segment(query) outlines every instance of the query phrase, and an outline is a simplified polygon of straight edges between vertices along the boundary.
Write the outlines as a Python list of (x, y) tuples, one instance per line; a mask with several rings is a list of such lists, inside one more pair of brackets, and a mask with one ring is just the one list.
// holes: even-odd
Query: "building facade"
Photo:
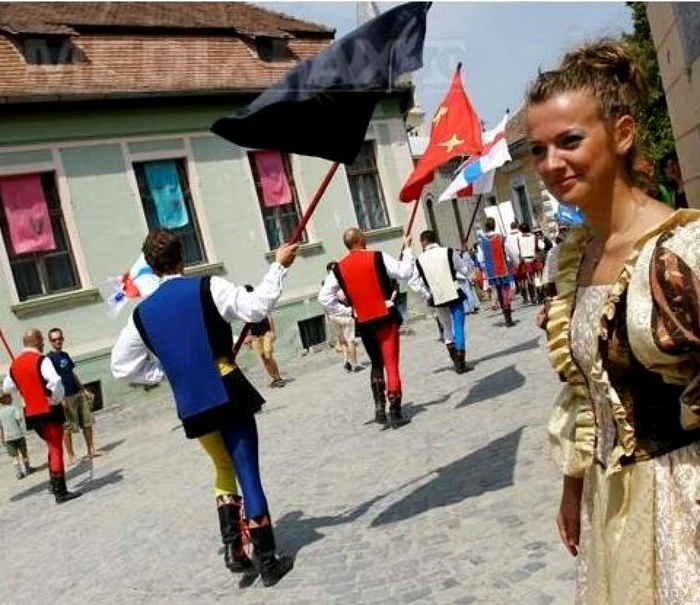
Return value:
[[(298, 61), (317, 53), (332, 42), (333, 30), (244, 4), (179, 2), (177, 14), (164, 14), (152, 3), (41, 3), (0, 5), (0, 189), (2, 240), (0, 255), (0, 327), (13, 347), (19, 348), (24, 329), (62, 327), (84, 382), (98, 382), (106, 403), (122, 397), (127, 389), (113, 382), (107, 370), (111, 348), (132, 307), (111, 318), (106, 303), (114, 279), (133, 265), (147, 231), (160, 225), (176, 229), (183, 239), (188, 275), (219, 274), (238, 284), (256, 284), (274, 258), (274, 251), (291, 233), (331, 163), (321, 159), (238, 148), (208, 132), (213, 121), (242, 107)], [(281, 357), (290, 356), (323, 340), (323, 316), (316, 300), (327, 262), (343, 255), (342, 230), (356, 224), (367, 231), (370, 243), (396, 255), (409, 209), (397, 201), (399, 189), (412, 167), (403, 117), (413, 100), (409, 87), (379, 104), (356, 162), (340, 168), (306, 230), (297, 262), (290, 272), (284, 294), (274, 315)], [(49, 218), (48, 242), (18, 234), (15, 210), (31, 192), (33, 212)], [(288, 199), (271, 199), (262, 172), (287, 185)], [(242, 364), (257, 362), (249, 353), (242, 354)]]
[(665, 2), (653, 3), (646, 3), (647, 16), (657, 51), (658, 61), (680, 166), (689, 207), (700, 208), (700, 121), (700, 5), (696, 2)]

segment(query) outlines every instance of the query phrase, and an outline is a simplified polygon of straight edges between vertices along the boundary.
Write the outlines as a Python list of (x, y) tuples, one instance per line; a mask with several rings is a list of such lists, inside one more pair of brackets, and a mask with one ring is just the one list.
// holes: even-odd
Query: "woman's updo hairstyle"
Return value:
[[(536, 79), (529, 86), (526, 97), (527, 105), (535, 105), (544, 102), (557, 95), (568, 92), (584, 90), (589, 91), (596, 101), (600, 117), (611, 123), (625, 115), (630, 115), (636, 119), (640, 108), (647, 102), (649, 92), (646, 74), (634, 46), (628, 43), (611, 40), (603, 40), (584, 45), (567, 53), (557, 70), (544, 72), (540, 71)], [(630, 173), (634, 163), (635, 149), (633, 145), (625, 159)]]

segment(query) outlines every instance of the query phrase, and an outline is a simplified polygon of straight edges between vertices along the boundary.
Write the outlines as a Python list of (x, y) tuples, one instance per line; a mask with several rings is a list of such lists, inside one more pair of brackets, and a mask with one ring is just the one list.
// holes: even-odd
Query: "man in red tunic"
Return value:
[[(408, 280), (413, 273), (414, 259), (410, 247), (411, 239), (409, 235), (404, 241), (405, 247), (403, 259), (399, 261), (384, 252), (367, 250), (365, 236), (358, 228), (351, 228), (345, 232), (343, 240), (350, 253), (341, 259), (327, 277), (317, 299), (325, 311), (332, 315), (355, 317), (356, 326), (372, 364), (371, 385), (375, 406), (375, 422), (397, 428), (406, 423), (401, 412), (402, 390), (399, 363), (399, 328), (403, 320), (392, 299), (393, 290), (392, 280)], [(344, 293), (351, 307), (344, 306), (338, 301), (337, 294), (341, 289)], [(389, 402), (389, 419), (386, 414), (387, 398)]]
[(35, 328), (26, 331), (23, 338), (24, 348), (11, 364), (9, 373), (2, 382), (2, 398), (7, 399), (13, 391), (18, 390), (23, 399), (27, 428), (32, 429), (47, 443), (50, 484), (56, 503), (60, 504), (80, 496), (80, 492), (69, 492), (66, 485), (63, 452), (63, 425), (65, 421), (63, 402), (64, 392), (61, 379), (50, 360), (43, 355), (44, 341), (41, 332)]

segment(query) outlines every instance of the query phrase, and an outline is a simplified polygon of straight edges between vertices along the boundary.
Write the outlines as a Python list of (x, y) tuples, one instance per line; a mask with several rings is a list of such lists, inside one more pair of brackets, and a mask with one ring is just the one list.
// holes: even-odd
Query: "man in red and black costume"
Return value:
[[(377, 423), (397, 428), (406, 422), (403, 418), (401, 410), (402, 392), (399, 364), (399, 328), (402, 322), (401, 315), (392, 300), (392, 280), (408, 280), (413, 273), (414, 261), (410, 246), (410, 236), (405, 239), (405, 249), (403, 259), (399, 261), (387, 254), (380, 251), (367, 250), (365, 236), (358, 228), (351, 228), (345, 232), (343, 240), (350, 253), (340, 260), (326, 279), (318, 298), (320, 304), (330, 315), (351, 316), (355, 318), (357, 331), (360, 335), (372, 365), (371, 376), (371, 385), (375, 406), (375, 419)], [(336, 295), (340, 289), (344, 292), (350, 307), (340, 304)], [(389, 419), (386, 414), (387, 398), (389, 402)]]
[(36, 329), (31, 329), (24, 333), (23, 341), (24, 349), (12, 362), (9, 373), (2, 382), (2, 398), (8, 398), (13, 391), (18, 391), (24, 401), (24, 408), (27, 428), (34, 429), (47, 444), (51, 490), (58, 504), (71, 500), (81, 495), (80, 492), (69, 492), (66, 485), (63, 452), (63, 426), (65, 419), (63, 404), (64, 392), (61, 379), (50, 360), (43, 355), (44, 341), (41, 332)]

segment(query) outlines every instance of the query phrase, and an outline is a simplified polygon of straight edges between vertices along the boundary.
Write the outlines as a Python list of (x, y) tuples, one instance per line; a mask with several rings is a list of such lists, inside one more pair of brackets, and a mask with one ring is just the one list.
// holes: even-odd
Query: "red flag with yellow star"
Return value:
[(433, 180), (435, 170), (454, 158), (480, 153), (482, 149), (482, 130), (480, 120), (464, 90), (461, 75), (461, 63), (456, 69), (450, 88), (437, 110), (432, 122), (429, 144), (414, 170), (402, 188), (399, 197), (402, 202), (411, 202), (419, 198), (423, 187)]

